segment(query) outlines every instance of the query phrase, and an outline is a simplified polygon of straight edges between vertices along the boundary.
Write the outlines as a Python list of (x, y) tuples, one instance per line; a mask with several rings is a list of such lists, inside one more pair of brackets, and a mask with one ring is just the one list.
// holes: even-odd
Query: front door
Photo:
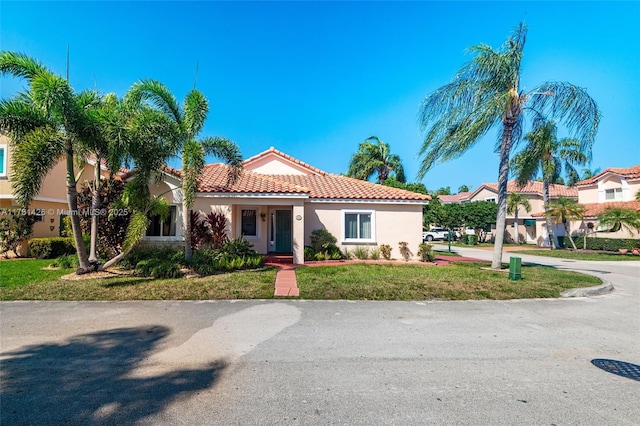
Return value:
[(275, 221), (275, 251), (281, 253), (288, 253), (292, 252), (292, 210), (276, 210)]

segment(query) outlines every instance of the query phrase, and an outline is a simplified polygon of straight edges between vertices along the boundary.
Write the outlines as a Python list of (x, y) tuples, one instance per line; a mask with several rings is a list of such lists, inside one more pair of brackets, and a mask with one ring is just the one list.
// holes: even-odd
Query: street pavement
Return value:
[[(253, 301), (66, 302), (0, 302), (1, 425), (77, 424), (206, 425), (460, 425), (639, 425), (640, 414), (640, 262), (581, 262), (521, 255), (523, 262), (547, 264), (560, 268), (584, 271), (602, 278), (614, 285), (615, 291), (596, 297), (501, 301), (432, 301), (394, 302), (285, 300)], [(466, 256), (489, 259), (492, 253), (470, 248), (455, 248)]]

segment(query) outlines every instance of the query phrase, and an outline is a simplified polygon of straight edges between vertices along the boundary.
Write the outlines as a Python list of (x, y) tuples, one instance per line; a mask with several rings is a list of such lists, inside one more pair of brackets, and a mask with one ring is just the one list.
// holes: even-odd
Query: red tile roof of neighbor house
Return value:
[(460, 193), (452, 195), (438, 195), (438, 199), (443, 203), (454, 203), (463, 201), (468, 199), (472, 193), (473, 192), (460, 192)]
[[(640, 202), (634, 201), (623, 202), (617, 201), (619, 202), (594, 203), (590, 203), (582, 204), (585, 208), (584, 217), (589, 218), (597, 216), (609, 207), (630, 209), (640, 211)], [(543, 217), (545, 213), (543, 212), (539, 212), (531, 215), (533, 217)]]
[(640, 179), (640, 164), (631, 167), (625, 168), (607, 168), (602, 172), (588, 179), (581, 181), (576, 184), (578, 186), (594, 184), (595, 183), (606, 174), (616, 174), (621, 176), (627, 179)]
[[(532, 194), (543, 194), (543, 182), (537, 181), (528, 181), (526, 185), (520, 187), (515, 180), (513, 180), (508, 182), (507, 187), (507, 192), (525, 193)], [(578, 188), (555, 184), (550, 184), (549, 189), (550, 197), (578, 197)], [(479, 191), (483, 186), (497, 192), (498, 190), (498, 183), (485, 183), (478, 188), (475, 192)]]

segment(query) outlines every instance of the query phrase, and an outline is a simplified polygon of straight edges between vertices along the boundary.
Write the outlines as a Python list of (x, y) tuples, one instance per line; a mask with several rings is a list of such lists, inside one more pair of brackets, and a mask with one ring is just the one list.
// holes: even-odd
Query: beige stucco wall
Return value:
[(269, 175), (297, 175), (308, 174), (308, 170), (293, 162), (282, 158), (273, 154), (267, 154), (267, 155), (252, 161), (244, 167), (246, 169), (257, 173)]
[(477, 201), (485, 201), (489, 198), (493, 198), (497, 201), (497, 193), (486, 188), (483, 188), (477, 193), (469, 200), (470, 202)]
[[(640, 180), (627, 180), (615, 175), (606, 175), (597, 182), (591, 185), (582, 186), (578, 187), (578, 200), (581, 204), (598, 203), (602, 203), (612, 201), (631, 201), (635, 199), (636, 195), (640, 189)], [(615, 189), (619, 187), (622, 191), (621, 196), (622, 198), (618, 200), (606, 200), (606, 195), (605, 193), (607, 189)]]
[[(416, 204), (406, 204), (344, 203), (314, 203), (305, 204), (305, 245), (310, 245), (310, 233), (316, 229), (326, 229), (338, 239), (338, 247), (351, 250), (358, 246), (378, 247), (383, 244), (389, 244), (392, 248), (392, 257), (400, 258), (399, 249), (399, 242), (404, 241), (408, 242), (410, 249), (415, 258), (419, 244), (422, 243), (421, 235), (422, 227), (422, 205)], [(368, 244), (364, 243), (347, 243), (343, 242), (344, 234), (343, 210), (373, 210), (375, 215), (374, 221), (375, 231), (375, 243)]]

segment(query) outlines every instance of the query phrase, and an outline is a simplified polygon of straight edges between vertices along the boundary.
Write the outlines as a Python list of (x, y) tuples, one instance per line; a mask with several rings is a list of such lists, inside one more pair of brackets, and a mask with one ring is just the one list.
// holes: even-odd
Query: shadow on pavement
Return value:
[(3, 424), (131, 424), (147, 416), (160, 412), (171, 402), (177, 398), (209, 387), (217, 380), (225, 364), (217, 363), (206, 368), (177, 370), (160, 374), (150, 373), (146, 376), (131, 374), (144, 359), (150, 356), (157, 344), (169, 335), (170, 330), (162, 326), (113, 329), (75, 336), (65, 341), (25, 347), (1, 354), (0, 374), (2, 395), (0, 406), (0, 418)]
[(607, 372), (638, 381), (640, 381), (640, 365), (630, 363), (616, 360), (606, 359), (594, 359), (590, 361), (593, 365)]

